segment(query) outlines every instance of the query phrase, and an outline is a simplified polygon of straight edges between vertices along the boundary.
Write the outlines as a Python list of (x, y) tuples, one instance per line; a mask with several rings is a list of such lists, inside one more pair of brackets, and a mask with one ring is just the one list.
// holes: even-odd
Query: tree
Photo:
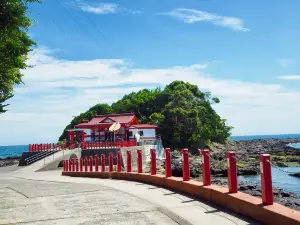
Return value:
[(21, 70), (25, 69), (29, 66), (26, 63), (28, 53), (31, 51), (31, 47), (35, 45), (35, 41), (31, 40), (27, 33), (28, 29), (32, 24), (32, 20), (27, 16), (29, 3), (36, 2), (40, 2), (37, 0), (1, 0), (0, 3), (0, 113), (3, 113), (7, 110), (3, 109), (8, 105), (3, 103), (13, 96), (13, 88), (14, 86), (22, 83), (22, 74)]
[[(226, 120), (221, 118), (212, 107), (212, 104), (217, 104), (221, 101), (217, 98), (211, 97), (211, 93), (207, 92), (201, 92), (196, 84), (195, 85), (181, 81), (174, 81), (162, 90), (158, 89), (151, 90), (145, 89), (138, 92), (133, 92), (125, 96), (120, 100), (112, 104), (111, 108), (111, 112), (117, 113), (134, 112), (141, 123), (147, 123), (154, 124), (159, 126), (159, 133), (162, 138), (164, 146), (175, 148), (179, 148), (188, 147), (192, 150), (196, 150), (199, 148), (207, 147), (211, 142), (225, 142), (230, 135), (231, 127), (226, 125)], [(89, 110), (74, 119), (70, 124), (70, 128), (83, 119), (87, 119), (91, 115)]]

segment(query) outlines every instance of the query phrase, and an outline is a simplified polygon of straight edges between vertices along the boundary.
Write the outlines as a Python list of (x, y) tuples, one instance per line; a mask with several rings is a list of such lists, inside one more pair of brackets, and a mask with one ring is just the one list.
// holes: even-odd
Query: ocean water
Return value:
[[(280, 168), (280, 171), (277, 167), (273, 167), (272, 170), (272, 180), (273, 188), (275, 187), (284, 189), (286, 191), (293, 192), (300, 196), (300, 178), (290, 176), (286, 173), (281, 170), (283, 170), (287, 172), (295, 173), (296, 172), (300, 172), (300, 167), (292, 167)], [(253, 183), (259, 183), (260, 185), (261, 180), (260, 175), (256, 175), (258, 176), (240, 176), (238, 177), (239, 181), (247, 181)]]
[(245, 136), (231, 136), (230, 139), (233, 140), (238, 141), (243, 140), (247, 140), (264, 139), (271, 139), (273, 138), (278, 139), (295, 138), (300, 138), (300, 134), (281, 134), (277, 135), (261, 135)]
[(28, 150), (28, 145), (17, 145), (13, 146), (0, 146), (0, 158), (5, 158), (11, 156), (21, 156), (23, 152), (29, 151)]

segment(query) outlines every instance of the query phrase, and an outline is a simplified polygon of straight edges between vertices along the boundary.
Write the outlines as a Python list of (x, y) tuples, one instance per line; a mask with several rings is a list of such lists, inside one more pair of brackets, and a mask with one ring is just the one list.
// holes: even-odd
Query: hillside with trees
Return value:
[(62, 140), (66, 137), (66, 130), (72, 128), (84, 119), (91, 119), (93, 115), (100, 114), (134, 112), (141, 123), (148, 123), (158, 125), (160, 128), (158, 132), (162, 137), (164, 146), (175, 148), (189, 147), (195, 149), (209, 145), (212, 142), (224, 143), (230, 135), (231, 127), (226, 125), (226, 120), (221, 118), (212, 107), (212, 104), (216, 104), (220, 102), (218, 98), (213, 98), (210, 93), (200, 91), (197, 85), (195, 85), (181, 81), (174, 81), (162, 90), (158, 88), (153, 90), (146, 89), (123, 96), (123, 98), (111, 105), (105, 104), (97, 104), (74, 118), (69, 125), (67, 125), (59, 139)]

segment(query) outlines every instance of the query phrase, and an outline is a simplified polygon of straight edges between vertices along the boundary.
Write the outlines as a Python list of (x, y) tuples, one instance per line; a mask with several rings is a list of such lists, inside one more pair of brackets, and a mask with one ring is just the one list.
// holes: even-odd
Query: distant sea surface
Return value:
[(273, 138), (278, 139), (295, 138), (300, 138), (300, 134), (280, 134), (278, 135), (261, 135), (245, 136), (231, 136), (230, 139), (236, 141), (244, 140), (248, 140), (265, 139), (271, 139)]
[(23, 152), (29, 151), (28, 150), (28, 145), (17, 145), (13, 146), (0, 146), (0, 158), (4, 158), (12, 156), (21, 156)]

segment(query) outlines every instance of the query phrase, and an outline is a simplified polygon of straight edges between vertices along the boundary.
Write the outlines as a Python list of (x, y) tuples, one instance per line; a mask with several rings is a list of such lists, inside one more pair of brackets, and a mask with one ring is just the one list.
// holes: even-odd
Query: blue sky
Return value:
[(74, 116), (99, 102), (112, 103), (127, 93), (147, 87), (152, 88), (165, 85), (176, 79), (187, 81), (197, 84), (201, 90), (210, 91), (222, 101), (214, 107), (219, 114), (228, 119), (228, 123), (235, 127), (233, 135), (300, 133), (299, 125), (300, 103), (300, 46), (297, 42), (300, 38), (300, 15), (297, 10), (300, 6), (300, 2), (296, 0), (285, 1), (281, 0), (268, 1), (250, 0), (246, 1), (232, 0), (120, 0), (110, 1), (88, 0), (45, 0), (43, 4), (34, 4), (30, 5), (31, 17), (37, 20), (29, 32), (37, 44), (28, 62), (35, 67), (25, 70), (24, 85), (15, 88), (15, 97), (9, 101), (8, 112), (0, 116), (1, 132), (0, 145), (55, 141), (64, 127)]

